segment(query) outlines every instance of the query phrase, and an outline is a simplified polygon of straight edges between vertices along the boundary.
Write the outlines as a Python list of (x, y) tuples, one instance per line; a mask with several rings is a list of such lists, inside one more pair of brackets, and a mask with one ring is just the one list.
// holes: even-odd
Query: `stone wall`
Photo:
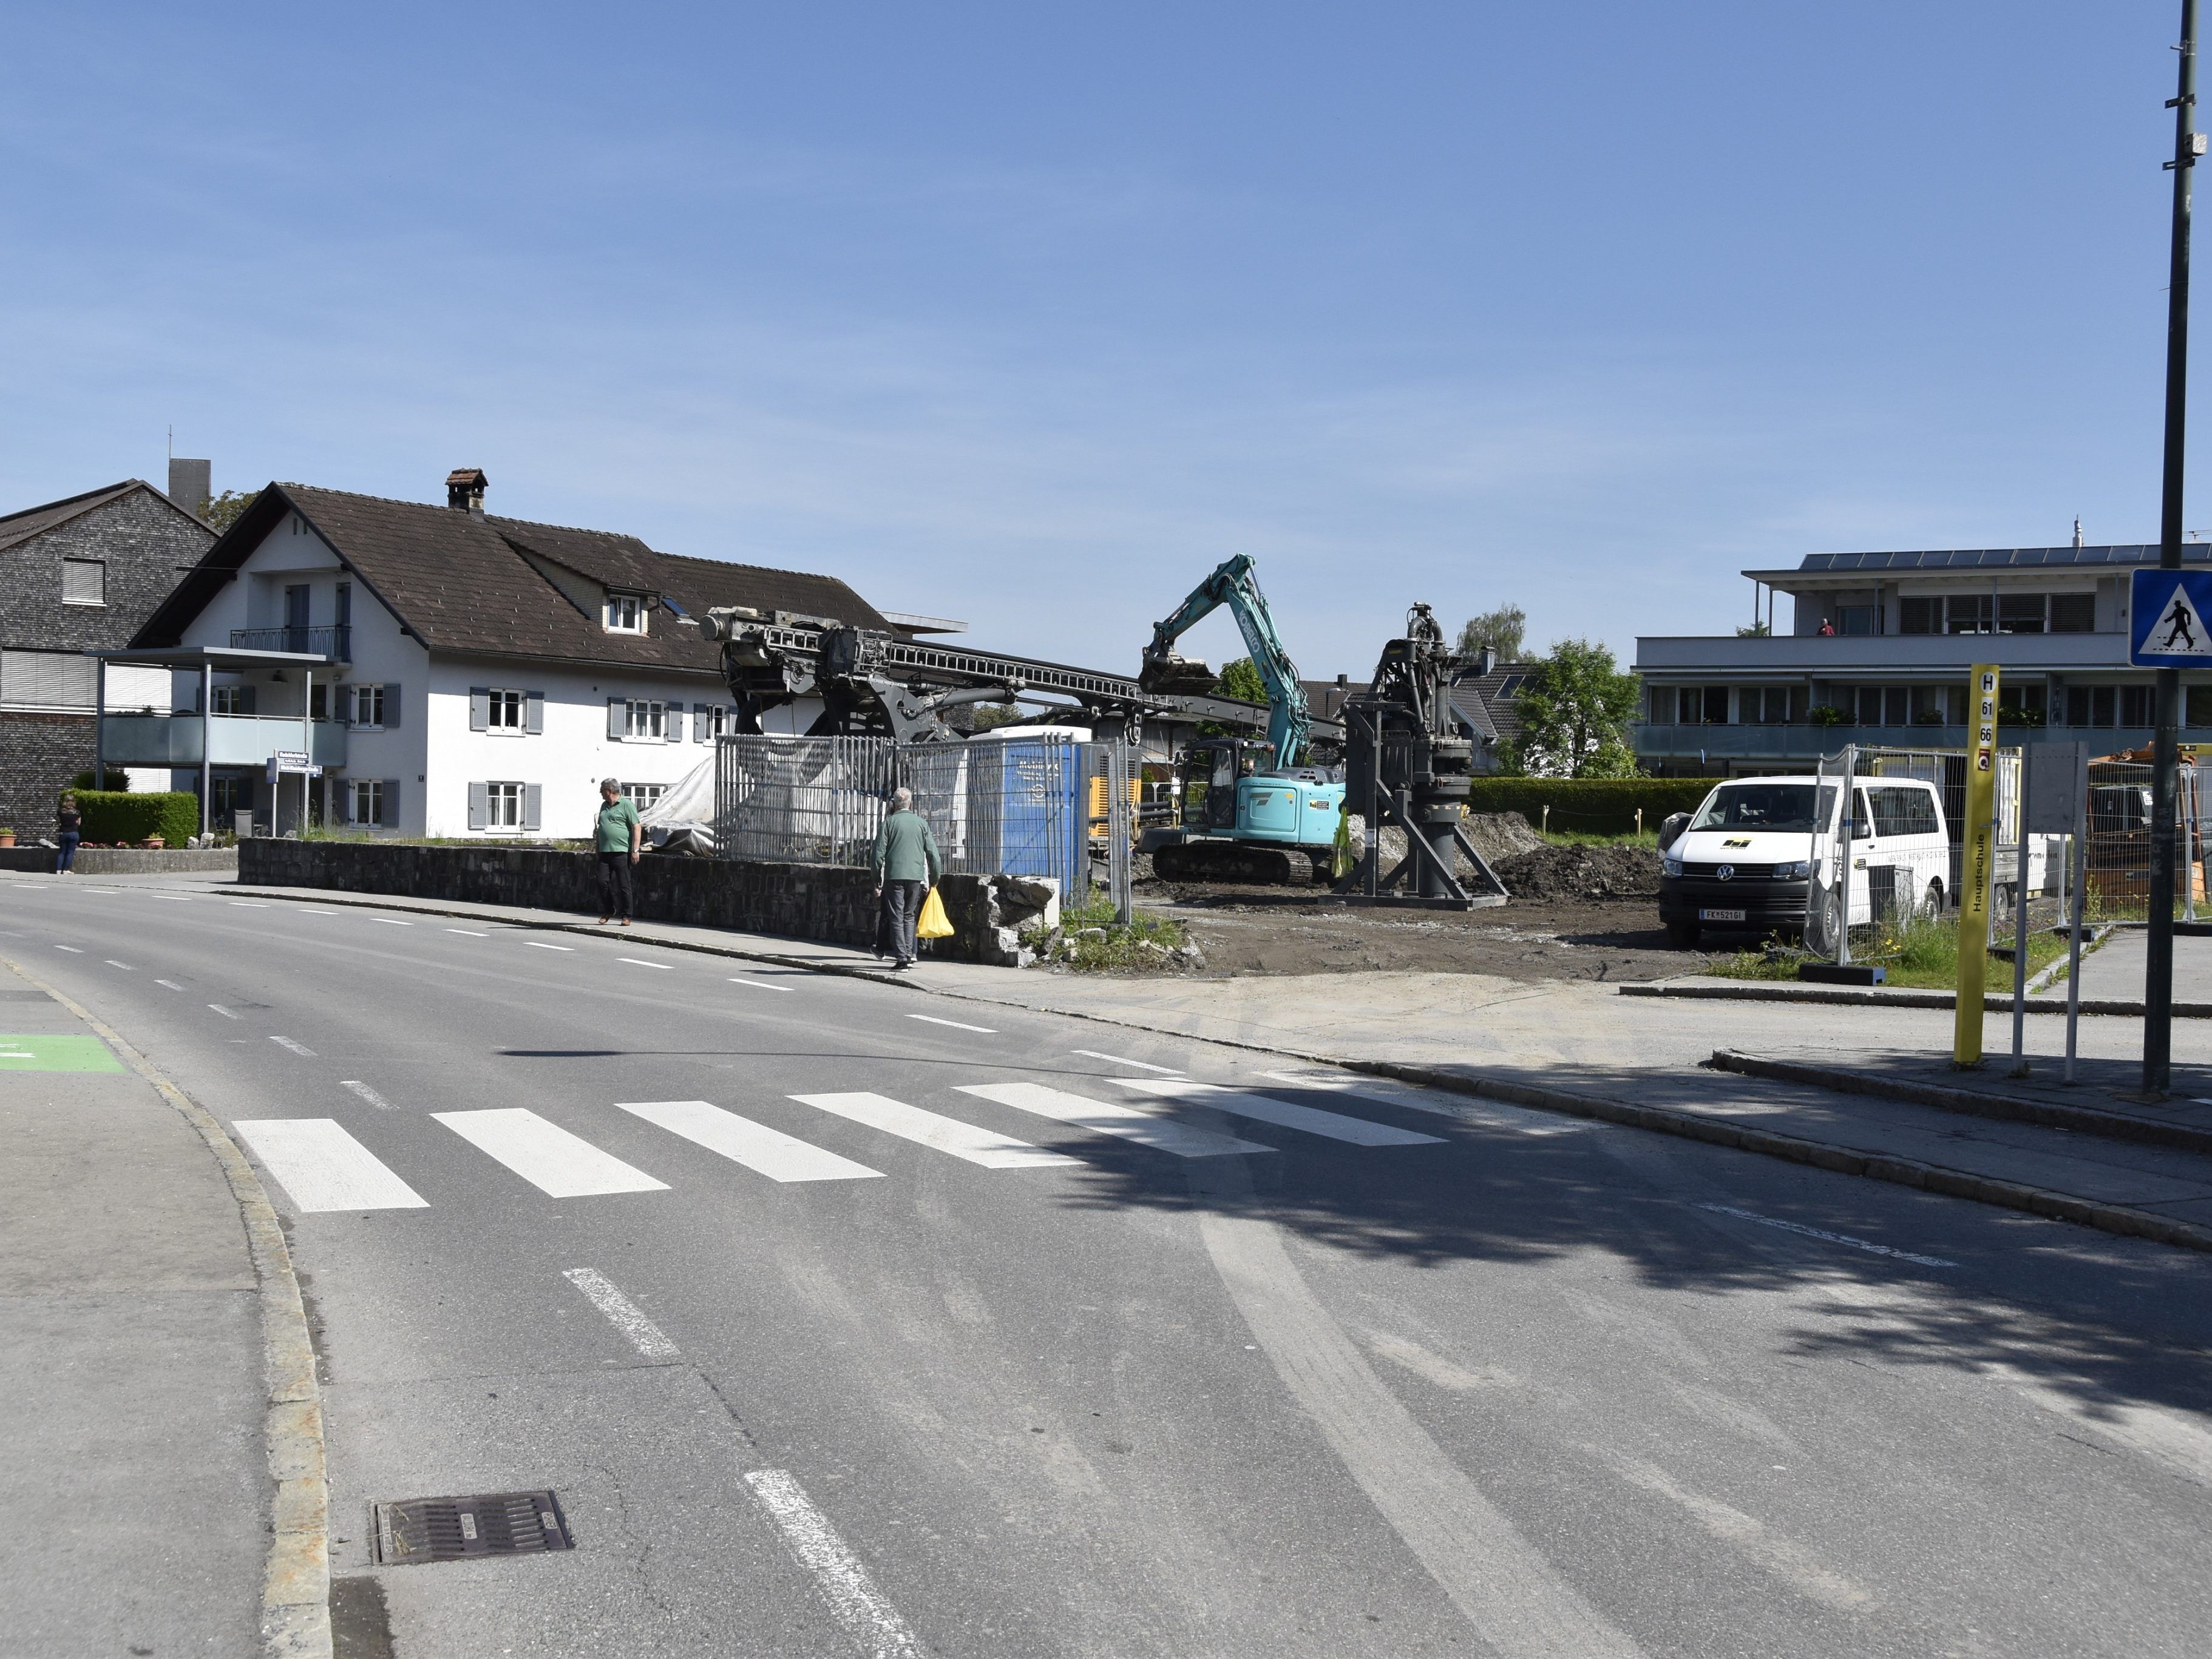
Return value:
[(0, 827), (14, 828), (20, 840), (29, 841), (54, 834), (58, 793), (80, 772), (93, 769), (95, 726), (92, 715), (16, 713), (0, 713)]
[[(589, 853), (508, 847), (437, 847), (398, 843), (255, 839), (239, 846), (239, 880), (248, 884), (302, 887), (561, 910), (596, 916), (599, 912), (597, 859)], [(877, 909), (872, 878), (866, 870), (838, 866), (648, 854), (635, 867), (633, 882), (637, 918), (778, 935), (869, 949), (876, 939)], [(1034, 878), (947, 875), (940, 888), (956, 934), (925, 945), (925, 954), (1012, 967), (1027, 959), (1015, 932), (1024, 921), (1058, 918), (1055, 884)]]
[[(158, 849), (114, 848), (81, 848), (73, 865), (76, 874), (105, 876), (175, 873), (219, 873), (234, 872), (239, 863), (235, 849)], [(54, 870), (57, 855), (55, 848), (20, 845), (11, 848), (0, 848), (0, 870), (50, 873)]]

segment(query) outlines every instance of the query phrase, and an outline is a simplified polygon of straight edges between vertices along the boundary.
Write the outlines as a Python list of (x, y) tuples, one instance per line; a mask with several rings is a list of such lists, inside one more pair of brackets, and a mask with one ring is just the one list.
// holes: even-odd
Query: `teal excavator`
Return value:
[(1213, 690), (1216, 678), (1207, 664), (1177, 654), (1176, 643), (1191, 628), (1224, 605), (1231, 609), (1265, 688), (1270, 715), (1267, 738), (1218, 738), (1193, 741), (1176, 762), (1176, 799), (1184, 805), (1182, 823), (1148, 829), (1139, 844), (1161, 880), (1229, 880), (1305, 886), (1327, 875), (1344, 799), (1344, 784), (1323, 769), (1306, 764), (1311, 719), (1295, 665), (1278, 635), (1249, 555), (1237, 555), (1217, 568), (1155, 631), (1144, 653), (1138, 684), (1148, 694), (1178, 696), (1204, 695)]

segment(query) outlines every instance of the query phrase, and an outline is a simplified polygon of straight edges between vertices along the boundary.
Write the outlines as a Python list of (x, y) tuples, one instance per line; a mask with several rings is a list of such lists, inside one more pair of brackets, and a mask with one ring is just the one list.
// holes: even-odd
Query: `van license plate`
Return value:
[(1732, 921), (1740, 922), (1746, 921), (1746, 911), (1741, 908), (1706, 908), (1700, 910), (1700, 918), (1702, 921), (1715, 922)]

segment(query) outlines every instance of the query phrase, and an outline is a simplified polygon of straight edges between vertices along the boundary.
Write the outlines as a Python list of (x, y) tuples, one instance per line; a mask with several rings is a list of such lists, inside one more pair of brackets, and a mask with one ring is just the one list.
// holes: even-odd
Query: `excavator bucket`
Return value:
[(1203, 696), (1213, 691), (1216, 675), (1206, 662), (1170, 652), (1160, 657), (1146, 656), (1137, 678), (1139, 689), (1147, 693), (1164, 696)]

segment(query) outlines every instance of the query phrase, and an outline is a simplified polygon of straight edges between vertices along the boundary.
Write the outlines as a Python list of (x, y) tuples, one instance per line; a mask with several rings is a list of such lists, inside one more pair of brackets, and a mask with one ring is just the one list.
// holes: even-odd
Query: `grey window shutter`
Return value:
[(542, 734), (544, 730), (544, 694), (540, 691), (527, 691), (525, 699), (525, 730), (527, 734)]
[(337, 703), (334, 716), (349, 729), (355, 725), (355, 692), (352, 684), (341, 684), (337, 689)]
[(397, 829), (400, 823), (400, 800), (401, 781), (396, 779), (382, 780), (380, 825)]
[(470, 729), (473, 732), (484, 732), (489, 728), (489, 689), (483, 687), (471, 687), (469, 693), (470, 702)]
[(540, 829), (542, 795), (542, 784), (528, 783), (524, 786), (521, 828), (526, 831), (536, 831)]
[(250, 683), (239, 687), (238, 709), (240, 714), (250, 716), (256, 713), (256, 695), (258, 688)]
[(611, 741), (620, 741), (625, 734), (626, 699), (611, 696), (607, 701), (607, 737)]
[(702, 744), (709, 740), (711, 726), (711, 711), (708, 704), (693, 704), (693, 741)]
[(401, 724), (401, 686), (397, 683), (386, 683), (383, 687), (383, 701), (381, 726), (384, 730), (396, 730)]
[(678, 744), (684, 740), (684, 706), (681, 702), (672, 701), (666, 704), (666, 714), (665, 725), (665, 738), (667, 743)]
[(472, 781), (468, 784), (467, 826), (470, 830), (483, 830), (488, 826), (488, 784), (481, 781)]

